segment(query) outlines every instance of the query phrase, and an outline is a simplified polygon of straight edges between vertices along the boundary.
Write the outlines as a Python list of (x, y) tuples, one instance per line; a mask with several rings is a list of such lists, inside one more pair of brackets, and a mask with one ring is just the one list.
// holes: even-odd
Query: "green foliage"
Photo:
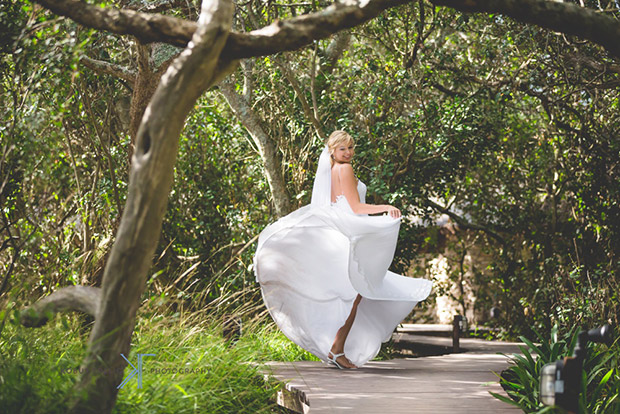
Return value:
[[(578, 331), (574, 329), (561, 335), (558, 334), (558, 325), (552, 329), (551, 338), (547, 338), (536, 332), (540, 344), (535, 344), (523, 336), (518, 338), (527, 345), (520, 347), (523, 354), (514, 354), (511, 367), (501, 373), (500, 382), (511, 399), (495, 393), (490, 394), (507, 403), (515, 405), (527, 413), (564, 412), (561, 408), (553, 407), (545, 407), (539, 402), (540, 378), (542, 367), (566, 356), (571, 356), (577, 340)], [(604, 345), (589, 343), (587, 349), (587, 355), (584, 361), (582, 374), (583, 378), (582, 383), (583, 388), (579, 399), (580, 412), (594, 414), (616, 414), (620, 408), (620, 373), (618, 369), (620, 362), (620, 340), (616, 340), (610, 348)]]
[[(163, 413), (175, 412), (184, 413), (253, 413), (280, 412), (275, 402), (275, 393), (282, 385), (274, 380), (264, 381), (261, 365), (262, 361), (295, 360), (312, 358), (309, 354), (295, 346), (276, 329), (260, 320), (244, 320), (244, 332), (236, 343), (231, 344), (221, 336), (222, 326), (213, 316), (214, 312), (162, 314), (149, 302), (138, 319), (128, 360), (135, 364), (137, 353), (151, 353), (157, 356), (144, 358), (142, 389), (138, 389), (136, 379), (131, 380), (120, 390), (114, 413), (140, 413), (144, 412)], [(47, 325), (38, 329), (23, 328), (13, 320), (5, 329), (0, 340), (0, 405), (5, 413), (66, 413), (84, 353), (90, 326), (80, 317), (56, 317)], [(128, 367), (125, 376), (132, 371)]]
[[(322, 147), (315, 125), (325, 134), (344, 127), (357, 139), (355, 171), (369, 186), (369, 203), (392, 203), (405, 212), (393, 271), (428, 277), (428, 267), (417, 258), (447, 256), (448, 281), (433, 293), (450, 295), (464, 308), (485, 316), (491, 306), (500, 307), (503, 318), (495, 322), (481, 318), (477, 323), (497, 324), (503, 334), (533, 339), (556, 323), (566, 326), (619, 322), (620, 177), (618, 63), (596, 46), (494, 15), (469, 15), (412, 1), (354, 29), (342, 55), (332, 62), (328, 53), (333, 39), (320, 40), (299, 51), (248, 60), (232, 78), (240, 93), (246, 92), (265, 132), (275, 144), (289, 197), (296, 208), (309, 202), (315, 164)], [(135, 40), (84, 29), (25, 1), (13, 0), (0, 4), (0, 99), (4, 103), (0, 118), (0, 278), (0, 306), (5, 314), (63, 285), (100, 283), (126, 196), (131, 147), (127, 129), (133, 84), (92, 71), (79, 61), (82, 54), (135, 71), (137, 63)], [(256, 236), (275, 216), (261, 156), (248, 133), (215, 90), (205, 94), (187, 120), (180, 142), (175, 181), (145, 297), (159, 301), (172, 315), (180, 309), (200, 309), (235, 292), (240, 303), (260, 304), (251, 267)], [(11, 386), (43, 407), (44, 395), (54, 390), (66, 396), (74, 377), (53, 373), (44, 356), (31, 355), (33, 365), (48, 367), (50, 377), (38, 377), (23, 364), (8, 368)], [(289, 5), (273, 2), (253, 2), (237, 7), (236, 30), (252, 30), (274, 21), (316, 10), (320, 3)], [(267, 331), (255, 358), (307, 358), (287, 341)], [(13, 348), (20, 355), (53, 349), (39, 335), (7, 326)], [(72, 354), (71, 366), (78, 366), (84, 337), (71, 336), (63, 343), (58, 332), (45, 331)], [(151, 50), (151, 63), (155, 69), (177, 52), (176, 48), (158, 45)], [(158, 395), (192, 395), (190, 380), (172, 388), (157, 381)], [(441, 212), (436, 206), (444, 206), (463, 220), (441, 227), (434, 224)], [(466, 276), (473, 279), (475, 303), (449, 288), (467, 283)], [(141, 326), (143, 348), (161, 346), (156, 334)], [(618, 371), (598, 373), (593, 383), (609, 378), (602, 392), (617, 381)], [(165, 12), (195, 20), (194, 5)], [(156, 397), (135, 392), (135, 399), (151, 401), (156, 412)], [(482, 258), (482, 267), (466, 261), (465, 257)], [(131, 412), (131, 401), (121, 399), (118, 405)], [(168, 332), (182, 343), (185, 334)], [(6, 318), (0, 317), (0, 334)], [(613, 8), (605, 13), (618, 17)]]
[[(618, 132), (617, 91), (608, 91), (608, 82), (618, 85), (618, 72), (597, 83), (594, 65), (576, 66), (576, 61), (598, 61), (613, 65), (599, 49), (582, 47), (575, 42), (567, 49), (558, 35), (493, 16), (479, 15), (466, 17), (446, 9), (421, 10), (419, 4), (408, 4), (355, 30), (361, 40), (352, 44), (339, 63), (342, 76), (329, 97), (341, 104), (337, 109), (361, 142), (358, 163), (366, 167), (359, 175), (370, 184), (369, 193), (375, 194), (374, 202), (391, 202), (416, 214), (418, 221), (404, 224), (397, 254), (398, 271), (405, 270), (419, 255), (472, 256), (484, 265), (478, 269), (465, 262), (476, 300), (463, 306), (476, 309), (482, 323), (493, 305), (509, 316), (498, 323), (511, 334), (533, 337), (532, 327), (548, 331), (553, 323), (594, 325), (605, 321), (618, 324), (620, 280), (617, 258), (620, 216), (620, 183), (616, 168), (620, 155)], [(445, 236), (449, 230), (431, 227), (439, 212), (430, 201), (449, 208), (462, 219), (453, 236)], [(459, 283), (460, 263), (455, 260), (450, 266), (453, 283)], [(424, 40), (411, 64), (414, 43), (422, 36)]]
[(11, 290), (13, 300), (18, 294), (39, 295), (56, 286), (96, 281), (100, 274), (123, 199), (122, 194), (126, 172), (126, 139), (118, 134), (118, 119), (110, 113), (123, 95), (110, 83), (96, 83), (95, 75), (78, 73), (79, 59), (85, 48), (98, 36), (68, 20), (57, 18), (30, 3), (17, 1), (12, 3), (12, 25), (17, 31), (0, 56), (0, 96), (5, 105), (0, 116), (0, 140), (3, 157), (0, 166), (2, 189), (0, 193), (3, 239), (1, 263), (12, 263), (1, 270), (8, 272), (3, 291)]

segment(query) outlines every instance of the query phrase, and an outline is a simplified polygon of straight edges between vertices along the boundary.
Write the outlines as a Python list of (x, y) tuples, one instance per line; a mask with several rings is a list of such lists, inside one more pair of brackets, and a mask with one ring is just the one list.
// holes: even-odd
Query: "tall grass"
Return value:
[[(264, 313), (251, 312), (247, 309), (236, 309), (244, 322), (244, 331), (234, 344), (222, 337), (222, 319), (212, 307), (196, 312), (184, 312), (180, 305), (175, 312), (158, 308), (152, 300), (142, 307), (134, 332), (129, 360), (136, 366), (137, 354), (156, 354), (143, 358), (142, 388), (138, 388), (135, 376), (120, 390), (114, 413), (259, 413), (282, 412), (275, 402), (275, 394), (281, 385), (275, 381), (264, 381), (260, 364), (265, 361), (313, 359), (312, 356), (292, 343), (279, 332)], [(78, 378), (77, 372), (85, 352), (90, 326), (84, 326), (84, 318), (76, 315), (60, 315), (40, 329), (24, 328), (17, 323), (15, 314), (3, 331), (0, 340), (0, 413), (63, 413), (67, 411), (73, 386)], [(126, 376), (132, 371), (130, 367), (124, 371)]]

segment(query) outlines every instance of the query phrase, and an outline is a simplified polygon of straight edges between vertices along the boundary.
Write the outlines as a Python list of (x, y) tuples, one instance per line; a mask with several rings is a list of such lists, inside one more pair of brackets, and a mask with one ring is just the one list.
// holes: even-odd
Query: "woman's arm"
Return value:
[(386, 212), (392, 217), (397, 218), (401, 216), (400, 210), (390, 205), (377, 205), (362, 203), (360, 202), (359, 195), (357, 191), (357, 181), (354, 175), (352, 166), (349, 164), (342, 164), (337, 166), (343, 193), (352, 209), (355, 214), (374, 214)]

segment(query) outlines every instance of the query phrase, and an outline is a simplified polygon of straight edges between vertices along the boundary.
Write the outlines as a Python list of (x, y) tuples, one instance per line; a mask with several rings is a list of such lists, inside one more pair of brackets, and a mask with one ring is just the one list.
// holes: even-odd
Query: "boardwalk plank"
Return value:
[(288, 382), (290, 388), (302, 393), (310, 405), (309, 412), (314, 413), (430, 413), (499, 413), (517, 413), (521, 411), (497, 400), (490, 395), (489, 391), (504, 394), (493, 371), (498, 373), (509, 365), (506, 356), (487, 353), (461, 353), (433, 357), (372, 361), (359, 370), (340, 370), (326, 366), (322, 363), (310, 361), (272, 363), (268, 365), (271, 375), (284, 382)]

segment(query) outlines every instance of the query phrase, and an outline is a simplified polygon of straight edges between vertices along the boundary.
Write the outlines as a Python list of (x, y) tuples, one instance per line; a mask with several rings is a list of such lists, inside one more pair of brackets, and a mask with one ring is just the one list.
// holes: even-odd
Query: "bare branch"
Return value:
[(279, 168), (281, 164), (276, 147), (263, 128), (259, 118), (254, 112), (244, 97), (236, 92), (234, 86), (229, 82), (225, 81), (220, 83), (219, 90), (222, 94), (233, 111), (249, 133), (258, 148), (265, 167), (265, 172), (272, 195), (277, 214), (280, 217), (284, 216), (291, 211), (291, 206), (286, 189), (284, 178)]
[(158, 14), (144, 13), (126, 9), (121, 10), (112, 8), (104, 8), (77, 0), (37, 0), (38, 3), (58, 15), (65, 16), (84, 26), (123, 35), (133, 35), (143, 43), (162, 42), (183, 47), (188, 43), (196, 29), (196, 23), (181, 19)]
[(317, 104), (315, 84), (316, 76), (316, 71), (317, 67), (316, 62), (318, 47), (317, 43), (315, 43), (311, 63), (311, 73), (310, 90), (313, 107), (313, 118), (317, 120), (319, 119), (318, 104)]
[[(359, 25), (379, 15), (383, 10), (411, 2), (413, 0), (370, 0), (365, 3), (352, 1), (335, 3), (321, 11), (281, 21), (276, 21), (268, 26), (248, 33), (230, 33), (222, 54), (226, 59), (239, 59), (273, 54), (278, 52), (294, 50), (306, 45), (314, 40), (326, 38), (339, 31)], [(501, 13), (516, 20), (587, 39), (602, 46), (616, 57), (620, 57), (620, 23), (613, 17), (569, 3), (544, 0), (430, 0), (433, 4), (451, 7), (464, 12)], [(35, 0), (58, 15), (66, 16), (85, 26), (118, 34), (128, 34), (134, 36), (144, 43), (161, 42), (183, 47), (187, 44), (196, 28), (196, 23), (179, 18), (124, 9), (103, 8), (76, 0)]]
[(301, 7), (312, 7), (316, 5), (324, 7), (328, 6), (330, 3), (326, 1), (319, 1), (317, 5), (313, 2), (301, 2), (297, 3), (279, 4), (273, 4), (273, 6), (280, 8)]
[(315, 113), (310, 106), (300, 85), (297, 79), (291, 71), (287, 64), (278, 59), (273, 59), (274, 63), (281, 69), (285, 77), (290, 83), (296, 94), (301, 104), (306, 117), (312, 124), (318, 135), (325, 141), (327, 137), (324, 132), (318, 119), (316, 118)]
[[(16, 263), (19, 256), (20, 251), (19, 249), (15, 249), (10, 262), (7, 270), (3, 278), (2, 283), (0, 283), (0, 298), (8, 285), (8, 281), (11, 275)], [(4, 250), (5, 247), (12, 243), (13, 239), (12, 235), (9, 239), (5, 240), (0, 251)]]
[(462, 97), (466, 97), (466, 94), (463, 93), (459, 91), (453, 90), (450, 89), (444, 86), (437, 82), (431, 82), (431, 86), (451, 97), (457, 97), (455, 96)]
[(430, 0), (433, 4), (450, 7), (465, 12), (500, 13), (522, 23), (534, 24), (544, 28), (579, 37), (589, 40), (602, 46), (611, 54), (616, 57), (620, 57), (620, 22), (614, 18), (591, 9), (581, 7), (572, 3), (546, 0)]
[(243, 70), (244, 77), (243, 92), (243, 96), (248, 105), (251, 105), (252, 99), (252, 86), (253, 88), (252, 74), (254, 66), (254, 61), (251, 59), (244, 59), (241, 63)]
[(419, 21), (416, 39), (413, 49), (404, 63), (404, 67), (407, 69), (411, 67), (416, 61), (418, 52), (420, 51), (423, 46), (425, 41), (430, 35), (434, 29), (432, 24), (431, 29), (424, 33), (424, 29), (426, 22), (426, 17), (424, 4), (423, 0), (418, 0), (419, 6)]
[(20, 322), (27, 327), (39, 327), (47, 323), (50, 316), (56, 313), (66, 311), (78, 311), (96, 317), (98, 312), (98, 307), (101, 300), (101, 288), (86, 286), (69, 286), (56, 291), (21, 311), (20, 316)]
[(136, 72), (122, 66), (103, 61), (92, 59), (87, 56), (82, 56), (79, 61), (85, 66), (100, 74), (106, 74), (128, 81), (126, 82), (134, 83), (136, 78)]
[(430, 160), (439, 158), (453, 145), (455, 141), (451, 140), (448, 144), (444, 145), (441, 149), (423, 158), (414, 160), (415, 163), (421, 163), (430, 161)]
[(144, 12), (153, 13), (159, 13), (173, 9), (185, 9), (186, 12), (193, 11), (192, 15), (196, 15), (196, 8), (192, 6), (192, 3), (185, 0), (169, 0), (171, 1), (156, 3), (158, 4), (151, 3), (136, 5), (129, 4), (123, 8)]
[(620, 74), (620, 65), (615, 64), (611, 64), (603, 62), (599, 62), (589, 57), (581, 55), (568, 55), (566, 58), (569, 62), (576, 66), (585, 66), (592, 70), (596, 71), (600, 73), (608, 73), (612, 72), (615, 73)]
[[(248, 33), (231, 32), (221, 56), (229, 60), (268, 55), (283, 51), (295, 50), (310, 43), (314, 40), (326, 38), (338, 31), (356, 26), (374, 18), (386, 9), (407, 3), (412, 0), (370, 0), (362, 4), (354, 1), (335, 3), (321, 11), (282, 21), (276, 21), (270, 25)], [(36, 0), (39, 4), (59, 15), (68, 17), (84, 26), (123, 35), (132, 35), (144, 43), (161, 42), (183, 47), (188, 43), (196, 28), (196, 23), (181, 19), (162, 15), (143, 13), (125, 9), (103, 8), (77, 0)]]
[(350, 43), (351, 35), (350, 31), (339, 32), (339, 33), (335, 35), (325, 51), (325, 58), (323, 63), (321, 66), (320, 71), (327, 74), (331, 73), (337, 62), (340, 58)]
[(483, 225), (478, 224), (469, 222), (455, 213), (444, 207), (428, 199), (426, 201), (428, 205), (440, 212), (446, 214), (456, 222), (459, 226), (473, 230), (483, 231), (484, 232), (505, 246), (506, 243), (504, 239), (500, 234), (493, 230)]

